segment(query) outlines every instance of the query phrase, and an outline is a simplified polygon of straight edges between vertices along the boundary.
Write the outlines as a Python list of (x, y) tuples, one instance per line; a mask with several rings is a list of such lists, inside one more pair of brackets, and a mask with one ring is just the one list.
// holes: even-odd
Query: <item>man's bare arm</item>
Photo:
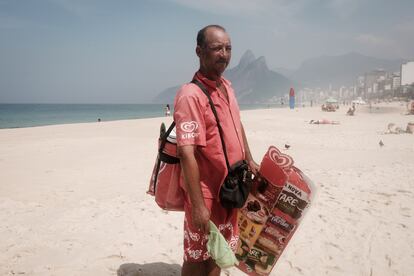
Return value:
[(186, 146), (182, 146), (178, 147), (178, 152), (180, 159), (181, 166), (183, 171), (186, 188), (188, 195), (189, 195), (192, 207), (192, 221), (194, 227), (201, 230), (206, 233), (209, 233), (209, 227), (210, 211), (206, 208), (204, 200), (201, 189), (199, 173), (199, 168), (194, 154), (195, 146), (191, 145)]
[(254, 174), (256, 174), (259, 169), (259, 165), (254, 161), (252, 156), (250, 150), (247, 139), (244, 129), (243, 125), (241, 122), (241, 127), (244, 144), (245, 152), (245, 158)]

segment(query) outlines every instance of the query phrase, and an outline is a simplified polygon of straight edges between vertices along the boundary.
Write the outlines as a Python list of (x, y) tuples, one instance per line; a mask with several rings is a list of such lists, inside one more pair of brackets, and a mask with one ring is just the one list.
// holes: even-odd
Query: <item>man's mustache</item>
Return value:
[(220, 59), (215, 63), (223, 63), (227, 64), (228, 62), (228, 60), (224, 59)]

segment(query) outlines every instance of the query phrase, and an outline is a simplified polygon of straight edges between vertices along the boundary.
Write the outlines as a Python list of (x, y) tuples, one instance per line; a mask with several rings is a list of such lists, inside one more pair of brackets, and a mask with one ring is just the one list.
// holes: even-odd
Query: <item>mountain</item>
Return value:
[[(255, 58), (254, 54), (248, 49), (241, 58), (237, 66), (234, 67), (225, 71), (224, 76), (231, 81), (237, 98), (239, 103), (249, 104), (256, 103), (262, 103), (279, 102), (280, 97), (288, 93), (291, 86), (293, 86), (293, 82), (282, 75), (268, 69), (265, 58), (263, 57)], [(166, 89), (154, 98), (153, 103), (172, 103), (179, 86)]]
[(153, 103), (166, 104), (173, 104), (176, 93), (180, 87), (181, 86), (173, 86), (175, 87), (171, 87), (164, 90), (155, 97), (152, 101)]
[(358, 53), (352, 52), (344, 55), (334, 56), (325, 56), (309, 59), (303, 62), (301, 66), (288, 77), (299, 82), (305, 86), (316, 87), (327, 87), (330, 83), (335, 87), (345, 85), (347, 86), (354, 85), (358, 76), (376, 69), (383, 69), (389, 72), (399, 71), (400, 67), (404, 60), (389, 60), (376, 58), (362, 55)]
[(291, 76), (292, 74), (295, 70), (294, 69), (290, 69), (283, 67), (277, 67), (271, 70), (276, 71), (274, 72), (278, 73), (288, 78), (290, 78), (290, 74)]
[[(363, 55), (353, 52), (347, 54), (336, 56), (323, 56), (306, 60), (302, 64), (297, 70), (287, 70), (282, 68), (278, 68), (274, 70), (269, 70), (264, 57), (256, 58), (251, 50), (247, 50), (241, 58), (237, 66), (225, 71), (224, 76), (231, 81), (239, 103), (249, 104), (254, 103), (261, 103), (278, 102), (281, 96), (287, 94), (291, 87), (299, 88), (304, 86), (313, 87), (327, 87), (331, 85), (334, 87), (355, 85), (358, 76), (362, 75), (376, 69), (382, 69), (388, 72), (392, 72), (399, 71), (402, 63), (407, 61), (402, 59), (393, 60), (381, 59)], [(153, 103), (172, 103), (179, 86), (166, 89), (153, 99)]]
[(224, 74), (232, 83), (234, 89), (239, 103), (243, 103), (247, 104), (254, 103), (265, 103), (277, 101), (278, 103), (280, 97), (288, 93), (289, 89), (293, 86), (293, 82), (282, 75), (275, 72), (269, 69), (263, 56), (256, 59), (251, 51), (247, 50), (240, 60), (239, 64), (235, 67), (226, 71)]

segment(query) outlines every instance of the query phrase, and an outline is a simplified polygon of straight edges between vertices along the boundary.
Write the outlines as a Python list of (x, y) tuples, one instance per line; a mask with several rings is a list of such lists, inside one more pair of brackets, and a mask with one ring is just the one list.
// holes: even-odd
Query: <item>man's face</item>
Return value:
[(205, 43), (201, 46), (197, 46), (197, 53), (200, 59), (201, 65), (208, 71), (220, 77), (230, 62), (231, 56), (231, 43), (228, 34), (220, 29), (212, 27), (206, 30), (205, 35)]

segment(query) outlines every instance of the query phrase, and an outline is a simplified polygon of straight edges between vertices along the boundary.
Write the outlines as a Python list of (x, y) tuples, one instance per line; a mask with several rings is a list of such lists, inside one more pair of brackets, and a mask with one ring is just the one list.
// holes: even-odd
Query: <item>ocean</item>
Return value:
[[(0, 104), (0, 129), (9, 128), (16, 128), (40, 126), (49, 125), (78, 123), (95, 122), (99, 120), (104, 121), (160, 117), (164, 116), (164, 104)], [(278, 107), (275, 105), (256, 104), (250, 105), (246, 105), (240, 104), (240, 110), (268, 108), (271, 107)]]

